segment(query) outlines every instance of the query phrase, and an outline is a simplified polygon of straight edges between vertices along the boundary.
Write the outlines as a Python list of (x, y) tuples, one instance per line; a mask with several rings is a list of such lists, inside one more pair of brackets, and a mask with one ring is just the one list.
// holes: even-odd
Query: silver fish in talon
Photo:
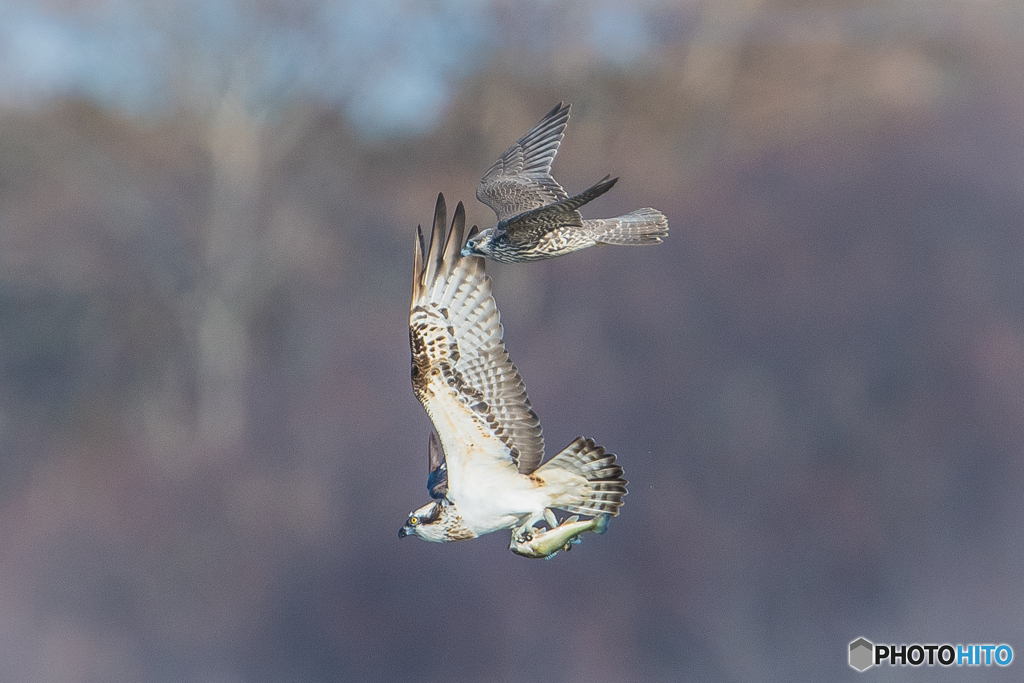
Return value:
[(609, 526), (611, 515), (601, 514), (586, 520), (579, 521), (579, 515), (574, 515), (551, 529), (535, 530), (531, 533), (513, 534), (510, 544), (510, 550), (520, 556), (536, 559), (551, 559), (561, 550), (569, 551), (573, 545), (580, 542), (579, 536), (589, 530), (602, 535)]

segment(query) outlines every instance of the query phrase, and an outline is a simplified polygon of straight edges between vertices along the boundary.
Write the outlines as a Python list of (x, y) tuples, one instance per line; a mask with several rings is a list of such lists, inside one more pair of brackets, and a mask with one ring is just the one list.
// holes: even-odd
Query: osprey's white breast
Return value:
[(428, 404), (428, 411), (442, 443), (448, 470), (448, 497), (456, 506), (464, 524), (478, 535), (484, 534), (521, 524), (525, 517), (543, 514), (546, 496), (532, 479), (519, 473), (506, 445), (463, 403), (452, 389), (444, 387), (433, 392)]

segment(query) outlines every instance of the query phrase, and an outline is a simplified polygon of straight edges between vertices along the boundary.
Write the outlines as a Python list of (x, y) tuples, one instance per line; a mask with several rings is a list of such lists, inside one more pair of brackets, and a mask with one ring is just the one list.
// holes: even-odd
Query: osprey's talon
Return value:
[(549, 559), (559, 552), (563, 551), (570, 551), (574, 545), (580, 544), (580, 536), (587, 531), (602, 533), (608, 528), (608, 514), (601, 514), (585, 521), (564, 522), (554, 529), (536, 530), (532, 537), (529, 541), (520, 541), (514, 533), (510, 547), (513, 552), (524, 557)]
[(514, 542), (519, 544), (531, 541), (534, 537), (534, 527), (527, 525), (514, 530), (513, 537)]

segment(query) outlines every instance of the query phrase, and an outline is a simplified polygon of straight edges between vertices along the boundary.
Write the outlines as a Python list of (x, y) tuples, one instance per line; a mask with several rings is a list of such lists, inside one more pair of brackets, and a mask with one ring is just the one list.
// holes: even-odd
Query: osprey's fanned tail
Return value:
[(668, 219), (658, 210), (651, 208), (641, 208), (619, 217), (607, 219), (588, 219), (583, 221), (584, 230), (589, 232), (599, 244), (620, 245), (640, 245), (659, 244), (668, 234)]
[(602, 514), (617, 515), (627, 491), (622, 468), (615, 463), (615, 455), (607, 452), (590, 438), (578, 437), (561, 452), (539, 468), (535, 474), (541, 478), (549, 477), (556, 470), (562, 470), (571, 474), (580, 475), (586, 479), (586, 487), (579, 502), (557, 506), (569, 512), (594, 516)]

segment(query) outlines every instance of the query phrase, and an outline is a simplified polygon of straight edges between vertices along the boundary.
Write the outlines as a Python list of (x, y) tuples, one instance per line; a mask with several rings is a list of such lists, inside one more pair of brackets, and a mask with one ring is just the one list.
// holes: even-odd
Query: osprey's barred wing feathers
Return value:
[(566, 192), (550, 173), (551, 165), (561, 143), (569, 117), (570, 106), (559, 103), (532, 129), (511, 146), (492, 166), (483, 177), (477, 189), (477, 198), (495, 211), (498, 221), (503, 221), (529, 210), (567, 198)]
[[(412, 350), (412, 380), (414, 391), (435, 424), (442, 442), (453, 436), (444, 432), (435, 416), (442, 400), (447, 407), (455, 400), (464, 418), (497, 437), (504, 446), (504, 452), (493, 454), (498, 458), (507, 458), (524, 474), (534, 472), (543, 458), (543, 439), (538, 419), (531, 407), (521, 378), (502, 341), (502, 327), (482, 258), (460, 256), (465, 230), (465, 213), (461, 202), (456, 208), (451, 231), (445, 240), (446, 209), (443, 196), (439, 194), (429, 243), (424, 244), (422, 229), (417, 234), (410, 319), (410, 342)], [(445, 457), (450, 460), (462, 450), (445, 446)]]

